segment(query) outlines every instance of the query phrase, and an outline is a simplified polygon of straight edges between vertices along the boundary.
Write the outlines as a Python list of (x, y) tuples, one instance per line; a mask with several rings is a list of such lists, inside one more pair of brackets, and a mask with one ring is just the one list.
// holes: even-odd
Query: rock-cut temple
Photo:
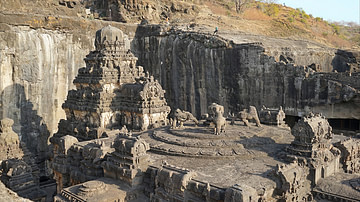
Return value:
[(67, 120), (62, 120), (59, 133), (62, 133), (61, 129), (67, 130), (72, 129), (75, 137), (85, 140), (97, 138), (101, 136), (98, 128), (119, 128), (125, 125), (130, 129), (135, 130), (144, 130), (151, 127), (166, 125), (167, 116), (170, 110), (164, 97), (165, 92), (159, 83), (151, 76), (144, 73), (143, 67), (136, 65), (137, 59), (126, 47), (126, 35), (120, 30), (111, 26), (107, 26), (96, 32), (95, 46), (96, 50), (87, 55), (85, 59), (86, 67), (80, 69), (77, 76), (74, 81), (77, 89), (69, 91), (67, 99), (63, 105), (66, 115)]

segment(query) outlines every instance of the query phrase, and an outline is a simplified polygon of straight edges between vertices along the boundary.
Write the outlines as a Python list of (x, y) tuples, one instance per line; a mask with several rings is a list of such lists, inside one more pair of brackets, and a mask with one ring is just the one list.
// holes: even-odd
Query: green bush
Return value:
[(300, 21), (305, 24), (306, 24), (307, 21), (305, 21), (307, 20), (302, 18)]
[(323, 19), (319, 17), (317, 17), (314, 19), (318, 22), (324, 21), (323, 20)]
[(293, 21), (294, 23), (294, 18), (292, 17), (288, 17), (288, 21), (292, 23)]
[(265, 13), (269, 16), (276, 16), (278, 15), (280, 10), (278, 5), (276, 4), (270, 4), (266, 5), (265, 9)]
[(302, 8), (296, 8), (295, 12), (294, 10), (296, 16), (300, 16), (302, 18), (308, 19), (311, 17), (307, 14), (306, 13)]
[(339, 35), (340, 33), (340, 26), (332, 23), (332, 24), (329, 25), (333, 28), (334, 34)]
[(302, 17), (306, 19), (309, 19), (311, 17), (309, 15), (304, 12), (300, 14), (302, 15)]
[(294, 18), (298, 17), (299, 15), (299, 13), (295, 10), (291, 10), (289, 13), (289, 15), (293, 17)]

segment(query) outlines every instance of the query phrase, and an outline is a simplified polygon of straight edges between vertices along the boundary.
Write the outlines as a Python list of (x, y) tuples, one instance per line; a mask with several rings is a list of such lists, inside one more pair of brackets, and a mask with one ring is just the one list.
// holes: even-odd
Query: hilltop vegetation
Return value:
[(169, 0), (113, 1), (93, 0), (37, 0), (33, 1), (13, 0), (4, 0), (0, 2), (1, 13), (22, 13), (57, 17), (57, 16), (78, 18), (110, 20), (131, 23), (139, 23), (144, 19), (153, 24), (166, 23), (167, 18), (172, 25), (199, 25), (208, 26), (210, 30), (218, 27), (220, 33), (224, 31), (228, 33), (232, 31), (240, 31), (245, 33), (275, 37), (288, 38), (296, 40), (304, 40), (315, 41), (331, 47), (347, 49), (358, 49), (360, 45), (360, 27), (355, 23), (331, 23), (307, 13), (302, 8), (291, 8), (284, 5), (276, 4), (276, 0), (263, 0), (259, 1), (251, 0), (189, 0), (183, 1)]
[[(213, 14), (219, 16), (216, 22), (225, 29), (234, 29), (243, 31), (249, 33), (277, 37), (282, 37), (294, 39), (300, 39), (316, 41), (329, 46), (339, 48), (359, 48), (360, 44), (360, 27), (355, 23), (344, 23), (328, 22), (319, 17), (315, 17), (307, 13), (302, 8), (291, 8), (284, 5), (277, 4), (270, 0), (257, 1), (251, 0), (239, 0), (242, 4), (229, 0), (216, 0), (212, 1), (206, 1), (205, 3)], [(201, 22), (206, 24), (210, 22), (205, 19), (201, 19)], [(237, 5), (241, 5), (240, 10)]]

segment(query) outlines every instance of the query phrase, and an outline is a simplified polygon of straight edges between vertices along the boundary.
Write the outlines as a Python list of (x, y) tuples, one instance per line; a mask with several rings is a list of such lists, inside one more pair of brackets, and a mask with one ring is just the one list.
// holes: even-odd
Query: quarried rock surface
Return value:
[[(225, 113), (239, 111), (252, 105), (259, 109), (264, 105), (270, 108), (277, 108), (282, 105), (286, 115), (301, 116), (311, 111), (323, 113), (327, 118), (339, 118), (344, 119), (351, 118), (360, 119), (359, 106), (359, 73), (348, 73), (340, 71), (336, 73), (333, 69), (343, 69), (334, 62), (336, 50), (329, 49), (312, 43), (296, 41), (292, 42), (281, 39), (266, 38), (239, 34), (237, 37), (228, 33), (218, 36), (195, 32), (174, 29), (170, 30), (147, 26), (139, 26), (136, 33), (133, 43), (135, 54), (139, 59), (139, 63), (148, 71), (158, 79), (167, 92), (167, 99), (171, 107), (180, 108), (193, 113), (197, 118), (206, 113), (208, 103), (217, 102), (225, 107)], [(292, 55), (293, 60), (285, 62), (279, 59), (280, 50), (283, 54)], [(322, 70), (314, 69), (312, 63), (318, 64)]]

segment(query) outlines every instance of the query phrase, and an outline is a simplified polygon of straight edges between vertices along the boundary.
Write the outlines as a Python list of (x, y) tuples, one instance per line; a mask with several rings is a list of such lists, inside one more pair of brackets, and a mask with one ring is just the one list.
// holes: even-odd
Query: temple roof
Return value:
[(109, 25), (101, 29), (96, 32), (95, 44), (96, 50), (100, 50), (105, 48), (105, 46), (103, 45), (109, 44), (114, 45), (118, 45), (122, 46), (124, 43), (124, 36), (123, 32), (119, 29)]

